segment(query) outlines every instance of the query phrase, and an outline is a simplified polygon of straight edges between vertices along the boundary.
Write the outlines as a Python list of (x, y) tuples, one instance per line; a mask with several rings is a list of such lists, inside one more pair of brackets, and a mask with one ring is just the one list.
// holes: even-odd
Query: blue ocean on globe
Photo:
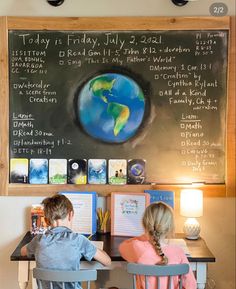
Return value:
[(92, 137), (105, 142), (114, 143), (121, 143), (126, 141), (135, 135), (143, 121), (145, 109), (145, 99), (143, 91), (136, 81), (125, 75), (117, 73), (103, 73), (87, 81), (80, 91), (78, 96), (77, 115), (82, 126), (86, 133)]
[(132, 166), (130, 170), (133, 176), (138, 176), (142, 175), (144, 169), (142, 165), (140, 164), (136, 164), (132, 165)]

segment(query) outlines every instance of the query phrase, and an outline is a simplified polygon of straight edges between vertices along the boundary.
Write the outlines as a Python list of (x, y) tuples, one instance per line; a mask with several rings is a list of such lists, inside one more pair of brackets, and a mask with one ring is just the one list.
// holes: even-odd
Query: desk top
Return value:
[[(189, 250), (190, 256), (187, 256), (189, 262), (215, 262), (215, 257), (208, 248), (205, 242), (201, 237), (197, 240), (189, 240), (185, 239), (187, 245)], [(112, 261), (125, 261), (120, 255), (118, 248), (120, 243), (126, 239), (131, 237), (116, 236), (112, 236), (108, 233), (109, 234), (95, 234), (90, 240), (97, 241), (104, 241), (104, 251), (111, 257)], [(23, 256), (20, 255), (20, 249), (32, 240), (34, 236), (29, 232), (27, 232), (14, 251), (11, 255), (10, 258), (11, 261), (32, 261), (36, 259)], [(183, 239), (185, 234), (177, 233), (174, 238), (179, 238)]]

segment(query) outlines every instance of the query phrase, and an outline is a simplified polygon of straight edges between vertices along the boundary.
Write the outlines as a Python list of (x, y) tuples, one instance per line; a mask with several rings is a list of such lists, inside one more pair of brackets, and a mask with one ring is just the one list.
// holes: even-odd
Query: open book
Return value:
[(186, 256), (191, 256), (185, 240), (183, 239), (166, 239), (162, 242), (160, 243), (163, 245), (174, 245), (178, 246), (182, 248)]

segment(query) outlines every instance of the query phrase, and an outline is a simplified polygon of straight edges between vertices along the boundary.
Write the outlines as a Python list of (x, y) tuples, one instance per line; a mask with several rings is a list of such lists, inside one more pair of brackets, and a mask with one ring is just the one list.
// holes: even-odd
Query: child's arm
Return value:
[(111, 265), (111, 259), (109, 255), (104, 251), (99, 249), (98, 247), (97, 250), (94, 256), (94, 259), (98, 261), (104, 265), (104, 266), (108, 266)]
[(27, 256), (27, 249), (26, 245), (22, 247), (20, 252), (21, 254), (21, 256)]

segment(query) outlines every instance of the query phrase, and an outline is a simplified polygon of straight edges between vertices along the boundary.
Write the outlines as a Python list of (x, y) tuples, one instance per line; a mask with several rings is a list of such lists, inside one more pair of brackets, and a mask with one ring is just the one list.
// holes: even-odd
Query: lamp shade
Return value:
[(180, 201), (180, 214), (183, 216), (192, 218), (199, 217), (203, 215), (203, 193), (201, 190), (195, 189), (183, 189), (185, 190), (181, 190)]

